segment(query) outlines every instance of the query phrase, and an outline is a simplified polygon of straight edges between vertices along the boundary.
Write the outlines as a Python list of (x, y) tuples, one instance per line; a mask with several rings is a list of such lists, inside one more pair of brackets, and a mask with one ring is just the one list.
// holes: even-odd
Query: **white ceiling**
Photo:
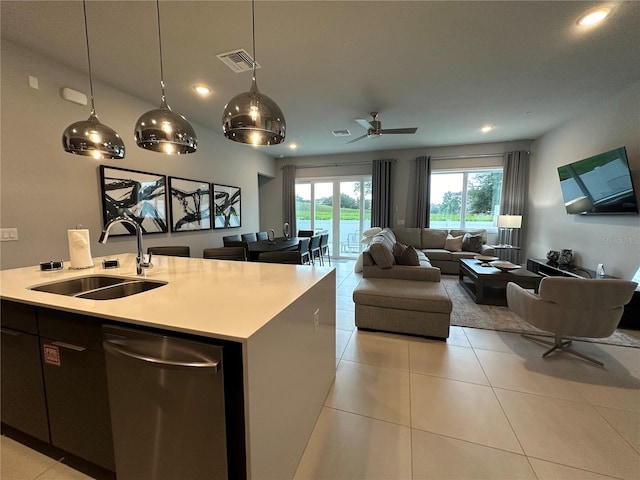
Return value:
[[(640, 1), (616, 2), (612, 16), (601, 26), (586, 28), (575, 25), (579, 15), (603, 2), (569, 1), (270, 1), (258, 0), (255, 7), (256, 59), (262, 67), (257, 73), (259, 89), (278, 103), (287, 118), (287, 144), (263, 148), (274, 157), (345, 153), (527, 139), (533, 139), (640, 80)], [(251, 52), (251, 3), (247, 1), (160, 1), (166, 98), (174, 111), (221, 134), (221, 114), (227, 101), (250, 86), (251, 72), (235, 74), (215, 56), (240, 47)], [(155, 104), (160, 104), (159, 59), (155, 1), (88, 0), (87, 7), (93, 78)], [(82, 72), (87, 72), (82, 3), (78, 1), (1, 1), (1, 36), (42, 53)], [(366, 132), (353, 119), (368, 118), (371, 111), (379, 111), (383, 128), (419, 127), (415, 135), (390, 135), (345, 144)], [(205, 100), (196, 97), (190, 86), (198, 81), (209, 84), (215, 92)], [(352, 137), (333, 137), (331, 130), (349, 129)], [(488, 135), (479, 131), (485, 123), (496, 126)], [(96, 109), (100, 113), (100, 90), (95, 89)], [(300, 144), (296, 152), (287, 147), (291, 141)]]

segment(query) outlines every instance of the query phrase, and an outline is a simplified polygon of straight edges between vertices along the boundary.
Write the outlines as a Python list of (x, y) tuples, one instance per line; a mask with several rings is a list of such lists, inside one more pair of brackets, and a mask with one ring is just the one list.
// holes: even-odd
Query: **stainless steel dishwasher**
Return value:
[(119, 326), (104, 325), (103, 330), (103, 344), (105, 352), (117, 479), (122, 480), (197, 480), (227, 478), (227, 457), (223, 376), (222, 347)]

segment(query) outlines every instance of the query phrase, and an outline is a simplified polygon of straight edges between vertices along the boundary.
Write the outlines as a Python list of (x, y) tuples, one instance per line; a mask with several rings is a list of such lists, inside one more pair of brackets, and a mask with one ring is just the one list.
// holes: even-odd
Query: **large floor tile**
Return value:
[(496, 393), (505, 412), (510, 421), (527, 456), (533, 457), (593, 472), (625, 479), (637, 479), (640, 456), (604, 419), (591, 405), (548, 397), (496, 389)]
[(451, 325), (450, 327), (449, 336), (446, 341), (446, 344), (451, 345), (460, 346), (470, 348), (471, 345), (465, 333), (464, 328), (459, 326)]
[(523, 453), (516, 437), (491, 387), (452, 380), (411, 373), (411, 427), (517, 453)]
[(412, 372), (418, 373), (485, 385), (490, 385), (473, 349), (445, 344), (434, 344), (409, 342), (410, 368)]
[(88, 476), (62, 463), (56, 463), (53, 467), (49, 469), (36, 479), (38, 480), (93, 480), (93, 477)]
[(410, 401), (409, 372), (348, 361), (342, 359), (336, 372), (336, 378), (325, 402), (326, 406), (390, 422), (410, 426)]
[(591, 472), (549, 462), (533, 458), (529, 458), (530, 463), (538, 479), (539, 480), (611, 480), (611, 476), (606, 476)]
[(490, 330), (486, 330), (474, 328), (465, 328), (464, 331), (471, 345), (474, 349), (487, 350), (508, 353), (519, 353), (526, 351), (542, 354), (541, 347), (526, 339), (517, 333), (505, 332)]
[(587, 401), (593, 405), (623, 410), (630, 412), (640, 413), (640, 379), (632, 376), (602, 369), (594, 369), (594, 371), (589, 373), (583, 373), (582, 376), (577, 375), (571, 384)]
[(340, 329), (336, 328), (336, 358), (340, 359), (342, 356), (346, 348), (353, 333), (352, 331)]
[(356, 330), (351, 337), (343, 355), (344, 359), (363, 363), (404, 370), (409, 370), (409, 343), (406, 337), (398, 335), (387, 334), (375, 332), (368, 332)]
[(3, 480), (30, 480), (34, 479), (57, 464), (57, 460), (50, 458), (35, 451), (3, 435), (0, 437), (1, 441), (0, 446), (0, 478)]
[(294, 478), (298, 480), (338, 480), (411, 479), (411, 433), (410, 428), (325, 407), (321, 413), (299, 465)]
[(569, 358), (552, 358), (544, 359), (536, 355), (530, 355), (526, 357), (511, 353), (507, 353), (485, 350), (474, 350), (489, 380), (490, 384), (494, 387), (548, 396), (576, 401), (585, 401), (577, 389), (565, 377), (571, 377), (570, 370), (575, 369), (580, 369), (581, 365)]
[[(595, 407), (598, 411), (613, 428), (640, 454), (640, 414), (636, 413), (602, 407)], [(639, 478), (640, 476), (640, 464), (639, 466)]]
[(354, 313), (342, 310), (336, 309), (336, 329), (346, 330), (352, 332), (355, 328), (355, 318)]
[(507, 452), (500, 450), (419, 430), (412, 429), (412, 449), (413, 479), (436, 480), (446, 479), (450, 480), (489, 479), (526, 479), (537, 480), (535, 475), (525, 456)]

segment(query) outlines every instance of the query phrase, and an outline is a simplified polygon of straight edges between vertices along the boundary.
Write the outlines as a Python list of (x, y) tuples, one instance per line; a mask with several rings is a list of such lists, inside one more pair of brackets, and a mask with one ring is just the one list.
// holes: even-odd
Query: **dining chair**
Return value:
[(254, 242), (258, 241), (257, 234), (254, 232), (250, 232), (252, 233), (245, 233), (241, 234), (241, 237), (242, 241), (249, 242)]
[(303, 265), (302, 254), (300, 251), (277, 251), (273, 252), (264, 252), (259, 255), (258, 260), (260, 262), (273, 263), (292, 264)]
[(314, 231), (312, 230), (298, 230), (298, 237), (311, 237), (314, 235)]
[(238, 245), (234, 245), (230, 242), (241, 242), (242, 240), (240, 236), (241, 235), (230, 235), (226, 236), (223, 236), (223, 245), (226, 246), (236, 246)]
[(147, 252), (153, 255), (160, 255), (182, 257), (190, 257), (190, 246), (156, 246), (154, 247), (148, 247)]
[(310, 237), (304, 237), (300, 239), (298, 245), (298, 250), (301, 256), (301, 260), (303, 264), (312, 264), (311, 259), (309, 247), (310, 243)]
[(247, 253), (244, 247), (223, 247), (205, 248), (203, 251), (203, 258), (208, 259), (230, 260), (237, 261), (247, 261)]
[(266, 231), (256, 232), (257, 239), (258, 241), (267, 240), (268, 240), (268, 234)]
[(315, 235), (310, 238), (310, 244), (309, 248), (311, 260), (311, 263), (315, 265), (315, 261), (317, 258), (321, 266), (323, 263), (320, 247), (320, 242), (321, 238), (320, 235)]
[(329, 234), (327, 233), (325, 234), (321, 234), (320, 239), (320, 251), (322, 262), (323, 265), (324, 263), (324, 259), (325, 253), (327, 257), (329, 262), (329, 266), (331, 266), (331, 264), (329, 248), (328, 242), (329, 238)]

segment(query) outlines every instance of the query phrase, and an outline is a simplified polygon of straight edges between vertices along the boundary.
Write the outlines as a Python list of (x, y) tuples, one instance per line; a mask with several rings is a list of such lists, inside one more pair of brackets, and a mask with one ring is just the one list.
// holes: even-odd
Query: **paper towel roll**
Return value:
[(89, 229), (76, 229), (74, 230), (68, 230), (68, 241), (70, 260), (70, 269), (79, 269), (90, 268), (94, 266), (90, 249)]

